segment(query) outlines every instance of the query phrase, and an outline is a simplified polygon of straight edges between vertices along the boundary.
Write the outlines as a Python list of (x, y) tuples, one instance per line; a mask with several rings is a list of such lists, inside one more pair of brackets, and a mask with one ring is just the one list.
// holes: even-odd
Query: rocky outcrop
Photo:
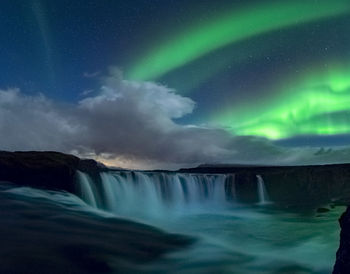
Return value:
[(0, 154), (0, 181), (7, 181), (18, 184), (35, 187), (56, 190), (63, 190), (74, 193), (75, 189), (75, 178), (76, 170), (80, 170), (85, 172), (95, 178), (103, 168), (100, 164), (93, 160), (83, 160), (71, 155), (55, 152), (6, 152), (2, 151)]
[(340, 240), (340, 245), (336, 255), (336, 262), (334, 267), (333, 274), (346, 274), (350, 273), (350, 208), (348, 207), (346, 211), (341, 217), (339, 221), (341, 227)]

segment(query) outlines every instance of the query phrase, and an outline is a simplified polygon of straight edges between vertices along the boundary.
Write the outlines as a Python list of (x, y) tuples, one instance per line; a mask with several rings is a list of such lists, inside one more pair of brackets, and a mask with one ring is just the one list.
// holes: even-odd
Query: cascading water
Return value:
[[(213, 209), (227, 205), (226, 201), (229, 193), (229, 197), (231, 204), (238, 201), (236, 190), (235, 179), (235, 174), (188, 174), (178, 173), (156, 172), (119, 171), (117, 172), (103, 172), (100, 174), (101, 180), (101, 185), (97, 185), (86, 173), (77, 172), (81, 198), (87, 202), (91, 206), (104, 209), (121, 215), (130, 216), (162, 216), (171, 213), (181, 212), (198, 209), (205, 207)], [(257, 185), (258, 205), (265, 205), (270, 203), (268, 195), (263, 179), (260, 175), (256, 175), (257, 181)], [(231, 190), (227, 193), (227, 184)]]
[(135, 172), (124, 172), (105, 172), (101, 173), (101, 179), (102, 191), (95, 191), (99, 186), (91, 186), (92, 181), (87, 174), (79, 172), (78, 176), (81, 193), (82, 198), (90, 205), (97, 207), (97, 201), (104, 201), (102, 207), (107, 210), (125, 216), (142, 216), (155, 217), (169, 214), (170, 209), (173, 214), (180, 211), (182, 212), (204, 206), (213, 207), (223, 206), (226, 202), (225, 183), (228, 178), (234, 182), (234, 175), (202, 175), (171, 173)]
[(257, 185), (259, 201), (259, 205), (260, 203), (261, 205), (270, 203), (268, 195), (263, 178), (262, 179), (261, 175), (257, 175)]
[(93, 183), (88, 175), (82, 172), (78, 171), (77, 170), (77, 174), (79, 182), (80, 189), (79, 189), (81, 197), (85, 202), (94, 207), (97, 207), (97, 203), (95, 197), (95, 192), (93, 189)]

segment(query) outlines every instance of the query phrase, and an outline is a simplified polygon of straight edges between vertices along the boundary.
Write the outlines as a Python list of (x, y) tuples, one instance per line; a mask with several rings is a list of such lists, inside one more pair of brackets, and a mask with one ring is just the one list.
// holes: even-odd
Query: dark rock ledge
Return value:
[(93, 160), (84, 160), (74, 156), (57, 152), (10, 152), (0, 151), (0, 181), (8, 181), (17, 184), (54, 190), (64, 190), (73, 193), (75, 192), (75, 176), (77, 169), (87, 173), (93, 177), (97, 176), (99, 172), (104, 169), (103, 165)]

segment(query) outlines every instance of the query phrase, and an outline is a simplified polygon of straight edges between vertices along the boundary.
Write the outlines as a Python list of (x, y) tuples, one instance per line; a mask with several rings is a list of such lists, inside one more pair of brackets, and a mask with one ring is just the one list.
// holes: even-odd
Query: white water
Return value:
[[(171, 215), (182, 214), (185, 212), (197, 212), (205, 209), (218, 210), (224, 208), (228, 205), (234, 204), (238, 205), (239, 197), (237, 197), (237, 193), (234, 174), (191, 174), (156, 172), (142, 172), (122, 171), (120, 172), (104, 172), (100, 174), (101, 178), (101, 183), (96, 185), (87, 174), (78, 171), (78, 176), (79, 194), (84, 201), (92, 206), (112, 212), (122, 216), (128, 216), (154, 218)], [(257, 174), (257, 182), (256, 193), (259, 205), (265, 205), (270, 204), (270, 202), (264, 182), (261, 176)], [(226, 194), (225, 186), (229, 181), (230, 193)], [(229, 203), (227, 200), (227, 195), (229, 195)]]
[(86, 182), (92, 182), (86, 178), (87, 175), (79, 177), (81, 189), (90, 205), (94, 201), (96, 207), (96, 200), (104, 201), (102, 207), (107, 210), (123, 216), (154, 217), (157, 218), (164, 216), (174, 215), (187, 211), (192, 211), (204, 207), (222, 207), (226, 205), (225, 183), (228, 178), (234, 181), (234, 175), (189, 175), (173, 173), (155, 173), (133, 172), (117, 172), (113, 173), (101, 173), (101, 181), (102, 191), (91, 193), (92, 186)]
[(261, 175), (257, 175), (257, 185), (259, 201), (259, 204), (263, 205), (266, 204), (270, 203), (269, 199), (265, 185), (265, 184)]
[(97, 205), (95, 197), (95, 191), (93, 191), (93, 183), (90, 178), (89, 176), (82, 172), (78, 171), (77, 170), (77, 174), (80, 186), (80, 194), (83, 200), (90, 205), (94, 207), (97, 207)]

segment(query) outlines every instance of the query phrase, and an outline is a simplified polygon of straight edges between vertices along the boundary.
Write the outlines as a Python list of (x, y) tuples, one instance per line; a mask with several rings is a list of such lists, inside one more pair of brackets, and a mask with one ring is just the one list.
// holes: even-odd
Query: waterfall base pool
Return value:
[[(314, 214), (310, 212), (298, 213), (289, 213), (271, 208), (249, 207), (245, 208), (234, 208), (219, 212), (187, 213), (177, 217), (156, 221), (158, 227), (162, 227), (169, 231), (191, 235), (199, 238), (199, 242), (191, 249), (184, 252), (171, 254), (169, 258), (175, 260), (177, 268), (172, 273), (301, 273), (331, 273), (335, 260), (336, 251), (339, 245), (339, 230), (338, 219), (345, 208), (338, 208), (321, 215)], [(165, 265), (163, 271), (168, 272)]]

